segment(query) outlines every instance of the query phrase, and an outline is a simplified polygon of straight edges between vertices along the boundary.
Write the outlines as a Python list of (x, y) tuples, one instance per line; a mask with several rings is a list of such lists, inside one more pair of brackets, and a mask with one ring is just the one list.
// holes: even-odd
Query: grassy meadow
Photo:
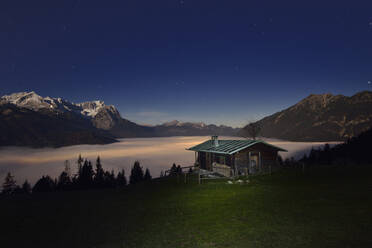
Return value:
[(309, 169), (305, 174), (293, 169), (284, 170), (271, 175), (258, 176), (250, 178), (250, 183), (229, 185), (225, 180), (207, 182), (199, 185), (194, 177), (185, 184), (176, 178), (161, 178), (148, 183), (125, 187), (124, 189), (94, 190), (35, 194), (30, 196), (19, 195), (0, 198), (0, 247), (7, 247), (179, 247), (359, 247), (372, 247), (372, 166)]

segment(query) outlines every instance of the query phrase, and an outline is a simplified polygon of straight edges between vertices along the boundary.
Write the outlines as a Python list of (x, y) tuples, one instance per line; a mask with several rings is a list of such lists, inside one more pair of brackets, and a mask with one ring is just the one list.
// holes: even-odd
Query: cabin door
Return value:
[(250, 159), (249, 170), (249, 174), (256, 174), (258, 171), (258, 155), (251, 155)]
[(206, 169), (206, 153), (204, 152), (199, 152), (198, 155), (199, 164), (201, 169)]

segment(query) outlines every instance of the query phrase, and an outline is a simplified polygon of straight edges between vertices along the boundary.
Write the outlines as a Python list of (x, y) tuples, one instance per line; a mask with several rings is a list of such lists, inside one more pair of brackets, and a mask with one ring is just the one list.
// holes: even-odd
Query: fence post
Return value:
[(198, 174), (198, 184), (202, 183), (201, 182), (200, 173), (200, 169), (199, 167)]
[(186, 176), (187, 178), (187, 173), (184, 173), (184, 182), (186, 185), (186, 179), (187, 181)]
[(303, 161), (302, 166), (302, 172), (305, 173), (305, 163)]

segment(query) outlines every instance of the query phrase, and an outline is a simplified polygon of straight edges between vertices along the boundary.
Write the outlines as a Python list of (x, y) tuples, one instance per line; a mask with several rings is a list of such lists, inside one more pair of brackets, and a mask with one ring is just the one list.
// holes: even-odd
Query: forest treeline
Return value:
[(368, 130), (362, 133), (355, 137), (349, 139), (343, 143), (336, 145), (332, 147), (328, 144), (326, 144), (322, 147), (316, 149), (312, 148), (309, 153), (304, 155), (301, 159), (288, 158), (283, 161), (279, 155), (279, 163), (286, 167), (294, 167), (303, 165), (310, 166), (335, 165), (335, 166), (352, 165), (372, 165), (372, 160), (370, 144), (372, 137), (372, 129), (368, 129)]
[(349, 139), (345, 142), (332, 147), (327, 144), (321, 149), (312, 149), (309, 154), (304, 156), (300, 161), (308, 165), (322, 165), (326, 164), (331, 165), (349, 165), (372, 164), (372, 159), (371, 152), (370, 143), (372, 139), (372, 128), (355, 137)]
[[(73, 175), (71, 172), (70, 164), (66, 159), (65, 164), (65, 168), (57, 178), (53, 179), (49, 175), (43, 176), (38, 180), (36, 182), (32, 188), (31, 185), (27, 180), (21, 185), (17, 185), (13, 175), (8, 173), (3, 184), (2, 193), (6, 195), (17, 194), (26, 194), (42, 192), (67, 191), (74, 190), (96, 189), (124, 187), (128, 184), (124, 169), (123, 169), (116, 174), (112, 169), (112, 171), (104, 170), (99, 156), (98, 156), (94, 167), (91, 161), (84, 159), (79, 155), (77, 162), (77, 173)], [(139, 161), (135, 161), (131, 169), (131, 173), (129, 177), (129, 184), (135, 184), (144, 181), (150, 181), (152, 177), (148, 168), (145, 171), (141, 166)]]

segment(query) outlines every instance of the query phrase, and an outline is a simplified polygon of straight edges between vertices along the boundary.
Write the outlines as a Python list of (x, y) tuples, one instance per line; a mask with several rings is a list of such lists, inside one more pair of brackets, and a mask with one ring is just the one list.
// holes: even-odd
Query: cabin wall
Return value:
[[(236, 167), (239, 174), (243, 174), (248, 173), (248, 174), (269, 173), (279, 169), (280, 167), (278, 161), (278, 151), (271, 147), (260, 143), (240, 151), (232, 155), (228, 155), (215, 153), (198, 152), (197, 156), (197, 160), (199, 164), (201, 169), (212, 170), (212, 166), (213, 162), (230, 166), (234, 171)], [(249, 163), (249, 158), (253, 162)], [(249, 157), (249, 153), (251, 154)]]
[[(243, 150), (235, 154), (236, 164), (237, 168), (240, 173), (244, 173), (247, 167), (249, 175), (250, 174), (265, 173), (269, 173), (279, 169), (279, 166), (277, 158), (278, 153), (277, 150), (263, 144), (257, 144), (253, 146)], [(251, 154), (251, 160), (255, 161), (257, 167), (254, 167), (252, 162), (250, 167), (249, 158), (249, 151)]]
[(206, 153), (204, 152), (198, 152), (197, 156), (197, 160), (201, 169), (206, 169)]
[(220, 154), (214, 153), (198, 152), (197, 155), (197, 161), (199, 164), (201, 169), (210, 170), (212, 170), (212, 166), (213, 162), (220, 163), (218, 164), (223, 164), (227, 165), (231, 167), (234, 163), (233, 158), (231, 155)]

